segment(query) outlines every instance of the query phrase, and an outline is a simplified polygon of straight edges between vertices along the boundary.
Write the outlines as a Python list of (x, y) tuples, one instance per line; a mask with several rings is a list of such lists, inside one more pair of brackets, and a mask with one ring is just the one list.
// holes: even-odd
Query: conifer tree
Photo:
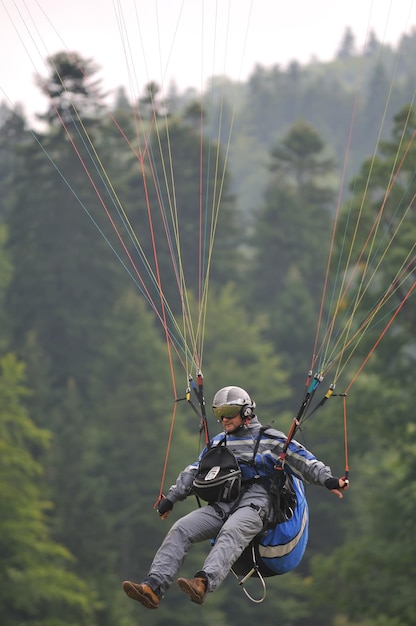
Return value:
[[(410, 298), (401, 315), (397, 316), (356, 382), (348, 400), (349, 428), (349, 447), (353, 454), (351, 468), (361, 468), (354, 481), (354, 494), (366, 493), (366, 497), (353, 496), (349, 515), (355, 520), (353, 526), (345, 520), (344, 544), (331, 552), (316, 554), (312, 560), (311, 599), (317, 621), (323, 618), (321, 606), (325, 603), (325, 619), (330, 623), (411, 626), (415, 620), (416, 610), (413, 588), (415, 554), (413, 542), (409, 541), (415, 513), (412, 489), (415, 466), (415, 429), (412, 417), (415, 399), (412, 378), (414, 367), (414, 298)], [(343, 208), (336, 238), (336, 255), (345, 250), (354, 257), (348, 272), (354, 280), (342, 306), (347, 309), (361, 287), (363, 295), (360, 304), (364, 311), (370, 311), (386, 293), (391, 295), (388, 305), (373, 318), (360, 343), (358, 354), (350, 361), (348, 370), (353, 374), (372, 348), (406, 291), (414, 282), (414, 260), (412, 252), (416, 238), (413, 206), (415, 153), (412, 140), (415, 123), (413, 108), (406, 107), (397, 114), (391, 140), (382, 142), (379, 156), (363, 163), (359, 175), (350, 183), (354, 197)], [(342, 587), (349, 601), (325, 602), (322, 594), (323, 583), (325, 587), (325, 598), (331, 597)], [(401, 287), (396, 291), (393, 279), (399, 269)], [(328, 428), (330, 416), (323, 415), (321, 429)], [(371, 231), (374, 235), (371, 246), (364, 245)], [(361, 321), (364, 314), (360, 308), (356, 313)]]
[(67, 549), (53, 541), (48, 524), (48, 510), (52, 504), (46, 500), (42, 491), (43, 469), (37, 458), (42, 450), (50, 444), (50, 432), (35, 427), (22, 403), (22, 399), (29, 393), (24, 381), (24, 366), (11, 353), (0, 360), (0, 495), (0, 623), (5, 626), (37, 624), (41, 626), (72, 626), (76, 624), (90, 626), (93, 622), (94, 597), (91, 591), (81, 580), (72, 573), (73, 559)]
[[(11, 322), (13, 345), (20, 355), (27, 352), (27, 332), (34, 332), (39, 345), (49, 360), (53, 385), (64, 390), (70, 377), (77, 381), (82, 394), (85, 388), (91, 360), (100, 342), (102, 322), (124, 283), (120, 282), (121, 266), (116, 257), (120, 248), (105, 209), (112, 206), (113, 195), (104, 177), (104, 170), (116, 186), (120, 171), (113, 153), (114, 146), (102, 139), (98, 120), (91, 119), (89, 109), (85, 122), (73, 118), (58, 128), (51, 124), (45, 134), (33, 134), (32, 140), (22, 147), (19, 154), (19, 167), (15, 176), (13, 201), (8, 214), (7, 224), (9, 232), (7, 247), (14, 269), (13, 278), (6, 293), (5, 306)], [(82, 86), (82, 76), (77, 74), (77, 81), (73, 88), (82, 94), (83, 101), (91, 95)], [(97, 158), (89, 142), (95, 143), (94, 149), (100, 154)], [(57, 90), (64, 100), (68, 92)], [(83, 112), (82, 108), (76, 110), (80, 116)]]
[(220, 148), (200, 136), (191, 117), (185, 115), (183, 120), (173, 119), (162, 125), (156, 120), (150, 143), (144, 156), (142, 174), (136, 162), (130, 169), (130, 213), (133, 217), (141, 254), (135, 256), (139, 268), (153, 301), (160, 307), (159, 281), (164, 295), (175, 314), (181, 313), (182, 299), (188, 289), (198, 298), (206, 287), (205, 281), (208, 274), (212, 282), (218, 284), (234, 279), (238, 275), (240, 255), (239, 246), (242, 240), (243, 230), (237, 216), (234, 198), (230, 192), (229, 176)]
[(253, 310), (267, 313), (269, 321), (267, 336), (273, 343), (276, 351), (285, 361), (291, 374), (292, 387), (298, 396), (303, 393), (303, 387), (310, 364), (324, 278), (332, 224), (330, 209), (334, 193), (328, 181), (335, 163), (326, 155), (324, 143), (316, 131), (304, 121), (299, 121), (271, 151), (271, 178), (265, 193), (264, 204), (258, 213), (251, 240), (254, 253), (250, 271), (251, 301)]
[[(359, 174), (351, 183), (352, 200), (343, 207), (336, 233), (334, 256), (340, 259), (340, 267), (346, 267), (349, 255), (350, 288), (345, 296), (344, 306), (349, 310), (354, 298), (360, 288), (360, 306), (355, 317), (361, 320), (370, 310), (375, 310), (371, 325), (366, 334), (362, 351), (371, 347), (377, 339), (393, 312), (401, 303), (414, 282), (415, 267), (414, 254), (414, 243), (416, 239), (416, 223), (414, 207), (415, 184), (414, 177), (416, 154), (413, 138), (416, 125), (415, 113), (412, 107), (407, 106), (396, 114), (391, 140), (382, 141), (378, 157), (364, 161)], [(378, 362), (384, 375), (390, 367), (392, 372), (406, 378), (410, 375), (409, 363), (414, 363), (412, 352), (409, 348), (409, 342), (416, 332), (413, 296), (411, 297), (395, 320), (394, 331), (387, 334), (376, 351), (383, 356)], [(375, 306), (384, 299), (385, 304), (377, 314)], [(395, 359), (390, 358), (392, 353), (396, 355)]]

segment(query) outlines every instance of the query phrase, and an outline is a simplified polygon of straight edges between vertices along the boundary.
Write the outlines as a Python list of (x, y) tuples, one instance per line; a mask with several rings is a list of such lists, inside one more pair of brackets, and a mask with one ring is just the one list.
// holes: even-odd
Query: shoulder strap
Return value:
[(261, 426), (261, 427), (258, 434), (253, 452), (252, 462), (254, 463), (258, 450), (260, 442), (262, 435), (272, 426), (268, 425), (264, 425), (266, 426)]

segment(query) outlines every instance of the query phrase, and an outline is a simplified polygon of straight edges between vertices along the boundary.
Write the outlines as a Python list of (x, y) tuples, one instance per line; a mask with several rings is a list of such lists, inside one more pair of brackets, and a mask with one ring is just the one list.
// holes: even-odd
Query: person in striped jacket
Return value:
[[(214, 396), (212, 409), (223, 430), (211, 439), (210, 444), (202, 452), (198, 460), (184, 469), (159, 503), (157, 510), (162, 520), (166, 519), (175, 504), (193, 494), (207, 503), (179, 519), (173, 524), (155, 555), (147, 575), (141, 583), (123, 581), (123, 589), (127, 596), (150, 609), (156, 609), (178, 574), (186, 556), (194, 543), (211, 540), (213, 545), (201, 569), (191, 578), (177, 578), (178, 587), (196, 604), (203, 605), (207, 594), (217, 589), (251, 541), (264, 530), (270, 508), (270, 486), (287, 439), (284, 433), (269, 427), (264, 428), (255, 413), (256, 404), (245, 390), (237, 386), (228, 386), (220, 389)], [(297, 481), (326, 487), (340, 498), (348, 485), (347, 480), (333, 476), (330, 468), (297, 441), (292, 440), (287, 449), (282, 471)]]

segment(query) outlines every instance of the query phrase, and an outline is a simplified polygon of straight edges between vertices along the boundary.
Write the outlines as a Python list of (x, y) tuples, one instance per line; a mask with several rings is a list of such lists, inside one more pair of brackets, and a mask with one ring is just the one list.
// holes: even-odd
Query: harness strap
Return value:
[(255, 483), (264, 483), (270, 481), (271, 479), (270, 477), (257, 475), (254, 477), (242, 480), (242, 484), (243, 486), (247, 486), (251, 485)]
[(270, 428), (269, 424), (261, 427), (256, 440), (255, 446), (253, 452), (252, 463), (255, 464), (255, 459), (259, 448), (260, 442), (262, 435)]

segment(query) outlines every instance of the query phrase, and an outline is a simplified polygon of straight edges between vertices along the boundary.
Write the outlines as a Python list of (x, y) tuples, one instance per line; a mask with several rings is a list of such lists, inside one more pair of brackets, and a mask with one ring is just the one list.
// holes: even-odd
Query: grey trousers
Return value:
[(266, 511), (266, 504), (262, 497), (257, 507), (250, 504), (241, 506), (229, 516), (230, 504), (210, 505), (204, 506), (192, 512), (175, 522), (169, 531), (154, 558), (148, 575), (145, 581), (162, 596), (172, 583), (179, 571), (186, 556), (194, 543), (216, 539), (201, 569), (208, 576), (208, 590), (213, 591), (220, 585), (230, 571), (233, 564), (238, 558), (249, 543), (263, 529), (263, 521)]

